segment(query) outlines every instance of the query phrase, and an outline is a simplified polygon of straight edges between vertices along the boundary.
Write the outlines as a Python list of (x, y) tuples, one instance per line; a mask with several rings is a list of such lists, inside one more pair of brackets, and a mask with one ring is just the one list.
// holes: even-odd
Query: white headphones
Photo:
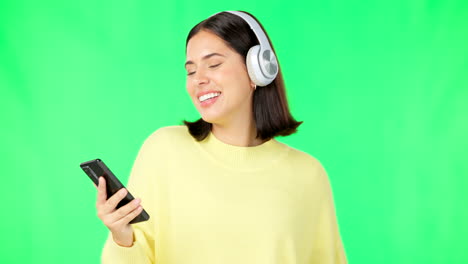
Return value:
[[(236, 15), (240, 17), (249, 24), (250, 27), (256, 36), (260, 44), (250, 48), (247, 54), (246, 61), (247, 68), (249, 76), (254, 83), (258, 86), (265, 86), (271, 83), (276, 77), (278, 73), (278, 63), (275, 55), (269, 43), (267, 36), (255, 19), (245, 13), (237, 11), (225, 11)], [(217, 13), (211, 16), (219, 14)]]

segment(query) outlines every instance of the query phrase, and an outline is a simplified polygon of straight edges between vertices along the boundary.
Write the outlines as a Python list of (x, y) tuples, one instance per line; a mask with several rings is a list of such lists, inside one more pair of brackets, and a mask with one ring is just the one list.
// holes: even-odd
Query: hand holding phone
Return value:
[(80, 166), (94, 183), (98, 191), (96, 205), (98, 216), (109, 229), (112, 233), (114, 241), (119, 245), (129, 247), (133, 245), (133, 229), (130, 224), (148, 220), (149, 216), (140, 204), (140, 199), (134, 199), (132, 195), (128, 192), (121, 183), (104, 163), (99, 159), (81, 163)]
[(99, 177), (99, 183), (97, 187), (98, 191), (96, 205), (98, 216), (104, 224), (112, 233), (114, 241), (121, 246), (128, 247), (132, 246), (134, 241), (133, 237), (133, 228), (129, 222), (142, 212), (142, 207), (140, 204), (140, 199), (136, 199), (116, 210), (117, 204), (126, 196), (128, 191), (124, 188), (120, 189), (118, 192), (108, 199), (107, 200), (106, 187), (106, 182), (104, 177)]

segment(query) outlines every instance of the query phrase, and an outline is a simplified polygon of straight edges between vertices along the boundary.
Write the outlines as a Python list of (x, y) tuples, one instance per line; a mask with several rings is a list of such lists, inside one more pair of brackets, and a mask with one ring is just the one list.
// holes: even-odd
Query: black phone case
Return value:
[[(97, 186), (99, 182), (99, 177), (102, 176), (105, 178), (106, 182), (107, 200), (118, 191), (122, 188), (124, 188), (124, 186), (105, 164), (102, 160), (98, 159), (94, 159), (86, 162), (81, 163), (80, 166), (83, 170), (96, 185)], [(131, 221), (128, 223), (132, 224), (140, 222), (149, 220), (149, 216), (147, 212), (143, 209), (141, 213)], [(125, 205), (134, 199), (131, 193), (127, 189), (127, 195), (117, 205), (117, 209)]]

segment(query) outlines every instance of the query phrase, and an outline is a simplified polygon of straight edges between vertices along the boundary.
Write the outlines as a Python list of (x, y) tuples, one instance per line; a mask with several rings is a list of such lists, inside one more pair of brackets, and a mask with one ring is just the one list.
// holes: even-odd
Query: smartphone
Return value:
[[(106, 179), (106, 186), (107, 198), (109, 198), (122, 188), (124, 188), (124, 186), (105, 164), (101, 159), (92, 159), (94, 160), (87, 161), (80, 164), (80, 166), (83, 170), (96, 185), (96, 187), (99, 183), (99, 177), (102, 176)], [(132, 224), (140, 222), (149, 220), (149, 215), (143, 208), (142, 212), (131, 221), (128, 223)], [(134, 198), (131, 193), (127, 190), (127, 194), (118, 204), (116, 208), (120, 208), (135, 199)]]

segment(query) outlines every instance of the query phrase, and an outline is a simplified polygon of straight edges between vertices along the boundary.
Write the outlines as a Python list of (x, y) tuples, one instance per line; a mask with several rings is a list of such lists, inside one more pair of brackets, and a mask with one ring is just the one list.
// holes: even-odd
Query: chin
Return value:
[(206, 113), (204, 114), (200, 113), (202, 119), (206, 122), (214, 124), (215, 123), (219, 123), (220, 119), (221, 118), (217, 115), (207, 114)]
[(208, 116), (203, 116), (202, 114), (201, 118), (206, 122), (211, 123), (216, 123), (216, 118), (215, 118)]
[(197, 106), (197, 110), (203, 120), (206, 122), (214, 124), (218, 124), (223, 123), (223, 119), (225, 119), (225, 117), (226, 113), (217, 107), (214, 107), (204, 108), (200, 106)]

